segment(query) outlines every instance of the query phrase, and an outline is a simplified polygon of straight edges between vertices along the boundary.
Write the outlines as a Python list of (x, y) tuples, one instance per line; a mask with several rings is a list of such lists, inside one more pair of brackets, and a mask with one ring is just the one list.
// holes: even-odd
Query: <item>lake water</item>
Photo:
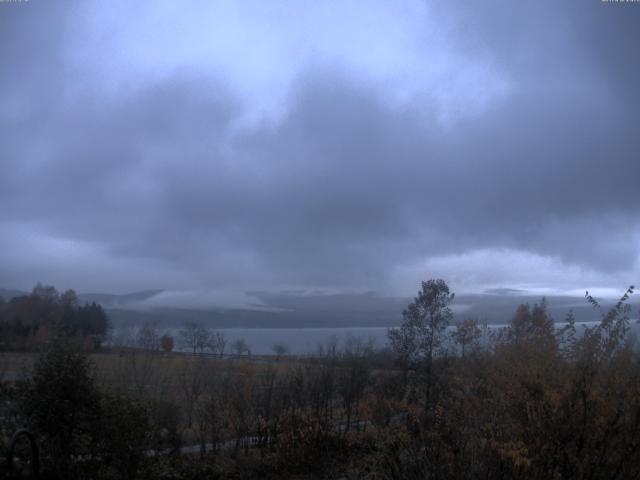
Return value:
[(229, 345), (235, 340), (241, 338), (245, 340), (254, 354), (273, 354), (272, 347), (276, 344), (283, 344), (287, 346), (290, 354), (307, 354), (317, 352), (319, 345), (326, 345), (335, 339), (338, 343), (338, 348), (351, 338), (367, 340), (371, 339), (376, 347), (382, 347), (386, 344), (388, 327), (354, 327), (352, 328), (312, 328), (296, 329), (286, 328), (264, 329), (220, 329), (230, 341)]
[[(235, 340), (242, 339), (246, 342), (250, 349), (252, 354), (273, 354), (273, 346), (277, 344), (287, 345), (289, 353), (297, 355), (310, 354), (317, 352), (319, 344), (327, 345), (333, 339), (337, 340), (339, 347), (351, 338), (357, 338), (365, 340), (371, 339), (376, 347), (383, 347), (386, 343), (387, 327), (348, 327), (344, 328), (220, 328), (212, 331), (223, 333), (228, 342), (225, 353), (232, 353), (231, 345)], [(120, 328), (113, 332), (114, 343), (122, 343), (118, 338), (125, 338), (129, 339), (135, 338), (136, 329), (129, 329)], [(180, 350), (177, 344), (180, 329), (158, 329), (157, 334), (162, 335), (167, 334), (173, 336), (176, 340), (175, 350)]]
[[(317, 353), (319, 344), (325, 345), (334, 339), (338, 341), (338, 347), (342, 346), (351, 338), (373, 341), (375, 347), (379, 348), (387, 345), (387, 337), (388, 327), (346, 327), (344, 328), (224, 328), (214, 330), (223, 333), (228, 341), (226, 353), (232, 353), (230, 346), (235, 340), (242, 339), (248, 344), (252, 354), (273, 354), (273, 346), (277, 344), (283, 344), (287, 346), (290, 354), (300, 355)], [(177, 341), (180, 329), (162, 329), (156, 332), (160, 335), (167, 334), (172, 335)], [(586, 326), (593, 326), (595, 322), (576, 323), (578, 330)], [(115, 336), (124, 334), (124, 329), (118, 329), (118, 332), (114, 332)], [(135, 329), (132, 329), (128, 336), (130, 338), (135, 338)], [(489, 325), (490, 328), (501, 328), (506, 325)], [(631, 329), (637, 332), (637, 325), (633, 324)], [(563, 324), (557, 322), (556, 327), (560, 328)], [(178, 345), (175, 350), (179, 350)]]

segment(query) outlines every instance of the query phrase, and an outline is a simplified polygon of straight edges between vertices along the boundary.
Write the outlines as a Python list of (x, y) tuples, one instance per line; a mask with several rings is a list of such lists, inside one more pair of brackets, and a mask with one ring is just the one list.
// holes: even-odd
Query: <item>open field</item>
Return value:
[[(164, 378), (167, 382), (175, 384), (177, 379), (184, 371), (196, 365), (211, 369), (222, 368), (231, 364), (238, 364), (249, 363), (256, 366), (258, 370), (267, 366), (278, 369), (283, 369), (302, 360), (292, 356), (259, 355), (251, 356), (226, 355), (222, 357), (215, 355), (193, 355), (186, 353), (168, 353), (153, 352), (137, 349), (114, 349), (101, 352), (91, 352), (88, 356), (95, 366), (97, 377), (100, 381), (114, 385), (121, 384), (129, 375), (122, 376), (123, 372), (131, 370), (135, 371), (143, 368), (150, 378)], [(41, 354), (34, 352), (0, 352), (0, 379), (7, 381), (19, 380), (28, 376)]]

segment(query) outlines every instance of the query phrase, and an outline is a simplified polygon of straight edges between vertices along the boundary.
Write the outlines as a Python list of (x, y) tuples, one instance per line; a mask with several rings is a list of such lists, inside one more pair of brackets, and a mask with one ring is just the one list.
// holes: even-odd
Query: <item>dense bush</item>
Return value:
[(149, 426), (147, 410), (143, 405), (130, 398), (102, 393), (97, 387), (92, 364), (85, 355), (63, 344), (55, 344), (52, 349), (41, 357), (34, 367), (32, 377), (20, 387), (18, 407), (24, 423), (35, 433), (41, 445), (43, 472), (46, 478), (64, 479), (81, 478), (135, 478), (148, 444)]

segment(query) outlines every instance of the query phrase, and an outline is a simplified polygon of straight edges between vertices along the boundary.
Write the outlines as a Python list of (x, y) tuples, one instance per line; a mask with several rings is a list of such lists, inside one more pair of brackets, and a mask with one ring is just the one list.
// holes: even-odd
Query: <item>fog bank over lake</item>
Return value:
[[(252, 310), (245, 309), (153, 307), (159, 292), (145, 292), (124, 297), (84, 296), (85, 300), (98, 301), (106, 305), (113, 327), (113, 335), (128, 343), (134, 340), (136, 331), (145, 324), (152, 326), (159, 336), (166, 333), (175, 337), (177, 350), (179, 330), (188, 322), (222, 333), (229, 340), (227, 352), (231, 352), (231, 344), (238, 339), (245, 339), (253, 354), (271, 354), (274, 344), (285, 344), (291, 354), (310, 354), (316, 352), (319, 344), (327, 344), (335, 337), (341, 347), (349, 338), (372, 339), (377, 349), (386, 345), (388, 328), (398, 327), (402, 321), (402, 311), (411, 302), (411, 298), (383, 297), (372, 294), (305, 294), (285, 293), (277, 295), (253, 294), (261, 300), (261, 306)], [(517, 290), (503, 289), (482, 294), (457, 294), (451, 305), (455, 322), (469, 318), (497, 329), (509, 323), (519, 305), (525, 303), (532, 305), (541, 301), (544, 297)], [(562, 325), (568, 313), (573, 311), (577, 324), (586, 325), (599, 321), (600, 313), (581, 296), (551, 295), (546, 297), (547, 310), (558, 326)], [(632, 306), (631, 319), (633, 325), (638, 318), (638, 298), (632, 296), (629, 302)], [(613, 305), (613, 300), (609, 298), (601, 301), (603, 312)]]

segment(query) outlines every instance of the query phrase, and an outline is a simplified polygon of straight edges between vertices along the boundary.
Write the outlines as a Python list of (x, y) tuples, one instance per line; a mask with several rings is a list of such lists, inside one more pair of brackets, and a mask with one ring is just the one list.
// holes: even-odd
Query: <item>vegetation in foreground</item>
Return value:
[[(3, 457), (13, 430), (26, 425), (36, 436), (41, 447), (42, 477), (54, 479), (339, 478), (386, 479), (631, 479), (640, 477), (640, 358), (629, 335), (630, 311), (627, 301), (632, 287), (596, 326), (579, 330), (571, 313), (562, 329), (556, 328), (544, 304), (519, 306), (507, 328), (492, 334), (470, 319), (454, 324), (449, 305), (453, 297), (443, 280), (429, 280), (404, 312), (402, 327), (389, 331), (391, 354), (374, 351), (368, 343), (354, 340), (340, 349), (329, 344), (315, 357), (302, 362), (277, 361), (270, 364), (196, 357), (170, 361), (172, 354), (131, 349), (113, 355), (114, 360), (98, 366), (79, 347), (82, 343), (57, 335), (22, 381), (6, 381), (0, 386)], [(594, 308), (601, 308), (596, 300), (587, 295)], [(156, 368), (169, 360), (173, 368)]]

